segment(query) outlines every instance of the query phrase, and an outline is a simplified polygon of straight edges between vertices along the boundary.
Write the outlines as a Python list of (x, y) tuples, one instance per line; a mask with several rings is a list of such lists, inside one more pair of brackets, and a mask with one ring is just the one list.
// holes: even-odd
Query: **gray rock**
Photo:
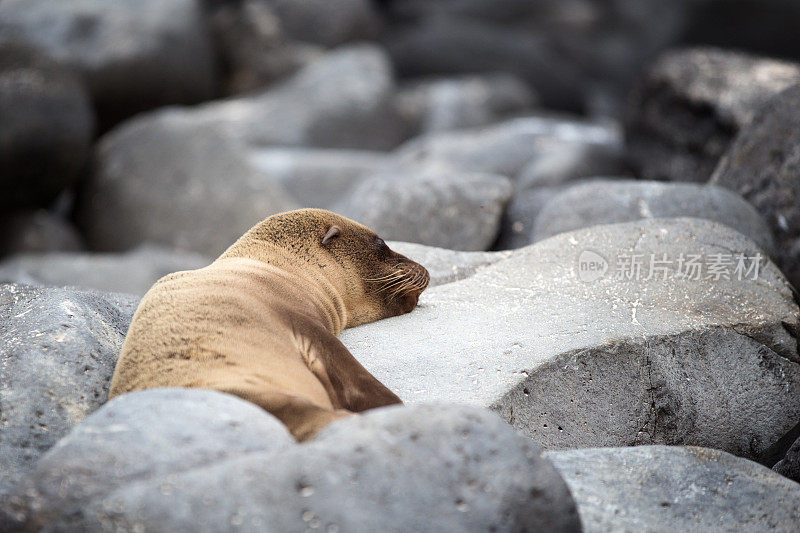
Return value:
[(198, 254), (151, 246), (143, 246), (132, 251), (123, 253), (66, 253), (20, 254), (0, 261), (0, 282), (11, 282), (32, 285), (57, 286), (75, 286), (142, 296), (157, 280), (169, 273), (184, 270), (201, 268), (211, 263), (211, 259)]
[(700, 48), (667, 53), (653, 64), (632, 96), (626, 124), (626, 131), (631, 161), (641, 178), (682, 181), (706, 182), (735, 135), (769, 99), (791, 85), (800, 83), (800, 65), (792, 63), (714, 49)]
[(488, 74), (459, 77), (424, 79), (410, 83), (399, 91), (398, 97), (400, 109), (410, 123), (417, 124), (415, 130), (422, 133), (484, 126), (529, 110), (536, 101), (536, 96), (523, 80), (508, 74)]
[(376, 410), (333, 424), (311, 442), (298, 446), (274, 417), (237, 398), (212, 391), (162, 389), (130, 394), (114, 400), (82, 424), (39, 462), (6, 507), (9, 518), (30, 528), (93, 530), (113, 528), (186, 531), (202, 526), (204, 531), (229, 531), (232, 526), (241, 531), (292, 531), (318, 528), (323, 531), (580, 531), (580, 525), (573, 500), (553, 466), (542, 459), (542, 449), (516, 433), (495, 416), (481, 409), (450, 406), (396, 407)]
[(582, 107), (583, 95), (580, 70), (562, 58), (551, 48), (545, 38), (532, 32), (509, 27), (500, 27), (475, 20), (456, 17), (441, 16), (426, 18), (392, 32), (386, 40), (387, 47), (401, 75), (406, 77), (484, 72), (509, 72), (529, 82), (547, 106), (578, 110)]
[(601, 146), (611, 150), (619, 150), (622, 145), (621, 131), (613, 124), (587, 121), (560, 117), (548, 117), (539, 116), (512, 119), (498, 124), (478, 129), (428, 134), (407, 142), (395, 152), (395, 167), (400, 169), (422, 166), (434, 169), (448, 169), (463, 172), (481, 172), (499, 174), (514, 179), (532, 162), (566, 146)]
[[(570, 186), (593, 182), (597, 180), (612, 180), (624, 178), (594, 176), (596, 177), (568, 181), (562, 182), (558, 179), (551, 180), (554, 185), (538, 185), (528, 189), (518, 190), (508, 205), (502, 219), (500, 234), (494, 248), (498, 250), (507, 250), (520, 248), (535, 243), (534, 235), (535, 221), (540, 212), (551, 200)], [(524, 180), (525, 170), (519, 179), (518, 184)], [(551, 179), (544, 179), (542, 183), (550, 183)], [(546, 160), (550, 159), (548, 155), (544, 155), (542, 159)], [(534, 167), (538, 166), (535, 161), (529, 166)], [(544, 168), (549, 165), (543, 165), (539, 168)], [(556, 174), (552, 174), (553, 178), (556, 178)], [(545, 177), (544, 173), (538, 175)]]
[(547, 186), (533, 188), (516, 193), (508, 205), (501, 221), (501, 227), (497, 242), (495, 244), (495, 250), (510, 250), (524, 247), (534, 242), (533, 237), (534, 223), (540, 211), (549, 201), (563, 190), (564, 186)]
[(224, 2), (217, 6), (210, 6), (208, 18), (224, 79), (222, 83), (225, 94), (236, 94), (254, 91), (292, 74), (320, 57), (325, 52), (321, 47), (293, 40), (286, 36), (278, 18), (270, 7), (268, 3), (261, 0), (244, 0), (240, 2)]
[(595, 180), (570, 187), (551, 199), (540, 212), (534, 224), (533, 238), (534, 242), (562, 233), (595, 225), (633, 221), (646, 218), (691, 217), (712, 220), (731, 227), (751, 239), (769, 254), (773, 253), (773, 240), (770, 230), (756, 210), (736, 193), (717, 186), (682, 183), (670, 183), (630, 180)]
[(0, 217), (0, 256), (29, 252), (72, 251), (78, 251), (84, 249), (83, 239), (76, 228), (68, 221), (54, 213), (41, 209), (33, 211), (18, 211)]
[(711, 183), (734, 190), (755, 206), (768, 223), (776, 238), (777, 262), (792, 283), (800, 287), (800, 183), (797, 176), (800, 171), (800, 135), (797, 125), (800, 115), (800, 87), (793, 87), (776, 97), (739, 134), (713, 174)]
[(773, 466), (774, 471), (800, 484), (800, 437), (790, 446), (784, 457)]
[(399, 240), (450, 249), (474, 251), (487, 250), (496, 238), (503, 210), (512, 193), (512, 187), (508, 179), (502, 176), (488, 174), (439, 172), (407, 173), (386, 172), (366, 179), (346, 198), (334, 210), (367, 226), (386, 239)]
[(795, 531), (800, 520), (800, 486), (773, 473), (761, 465), (716, 450), (691, 447), (641, 446), (630, 448), (606, 448), (548, 452), (547, 456), (565, 478), (577, 503), (584, 531), (588, 533), (614, 531), (621, 532), (726, 531)]
[(294, 208), (295, 204), (274, 184), (248, 163), (243, 149), (213, 125), (198, 125), (189, 111), (170, 109), (136, 118), (123, 124), (102, 138), (96, 151), (94, 174), (82, 192), (78, 208), (78, 217), (92, 249), (107, 251), (127, 250), (148, 242), (190, 250), (216, 257), (254, 224), (272, 214)]
[(414, 260), (424, 266), (430, 274), (429, 288), (467, 278), (473, 275), (484, 267), (509, 257), (512, 252), (465, 252), (427, 246), (420, 244), (396, 241), (387, 243), (391, 249)]
[(138, 301), (131, 296), (70, 289), (37, 288), (9, 284), (0, 286), (0, 417), (0, 497), (8, 493), (11, 487), (38, 458), (87, 415), (105, 402), (109, 383), (124, 336)]
[[(797, 350), (798, 309), (786, 280), (774, 265), (762, 259), (756, 280), (753, 271), (739, 281), (734, 264), (727, 268), (731, 279), (705, 279), (728, 254), (741, 253), (751, 258), (760, 252), (756, 245), (735, 231), (714, 222), (697, 219), (650, 219), (632, 223), (599, 226), (560, 235), (523, 249), (463, 280), (426, 290), (415, 312), (346, 330), (340, 337), (360, 363), (408, 403), (446, 401), (490, 407), (546, 448), (676, 443), (713, 447), (746, 457), (759, 457), (800, 419), (800, 359)], [(701, 280), (678, 262), (701, 254)], [(624, 267), (631, 254), (641, 254), (642, 275)], [(665, 258), (672, 264), (657, 264), (648, 280), (650, 254), (659, 262)], [(581, 268), (591, 263), (608, 265), (605, 273)], [(675, 278), (678, 266), (686, 276)]]
[(345, 47), (330, 52), (303, 69), (286, 81), (259, 94), (206, 104), (192, 110), (192, 117), (200, 124), (211, 124), (221, 127), (232, 137), (254, 147), (262, 147), (270, 145), (381, 150), (393, 148), (404, 139), (406, 126), (402, 121), (394, 101), (395, 84), (389, 59), (378, 46), (364, 44)]
[(349, 41), (374, 40), (377, 36), (381, 23), (375, 8), (369, 0), (265, 0), (277, 16), (281, 27), (288, 36), (296, 40), (313, 43), (328, 47), (339, 45)]
[(214, 83), (211, 49), (200, 6), (196, 0), (7, 0), (0, 5), (0, 32), (20, 38), (42, 49), (50, 55), (72, 66), (84, 75), (90, 89), (104, 129), (120, 119), (142, 110), (173, 103), (193, 103), (211, 97)]
[(248, 158), (252, 165), (267, 177), (277, 183), (292, 196), (297, 203), (304, 207), (316, 207), (330, 209), (336, 202), (350, 194), (366, 175), (377, 172), (389, 158), (384, 154), (372, 151), (292, 148), (266, 148), (250, 152)]
[(567, 143), (556, 144), (528, 163), (519, 173), (516, 179), (516, 189), (520, 191), (540, 187), (554, 187), (577, 179), (601, 176), (623, 175), (627, 170), (623, 160), (622, 145)]
[[(94, 117), (88, 94), (80, 79), (65, 68), (39, 52), (12, 42), (0, 44), (0, 147), (0, 212), (30, 206), (46, 206), (64, 189), (75, 185), (89, 150), (94, 128)], [(2, 30), (3, 10), (8, 4), (0, 5), (0, 35)]]
[(511, 72), (528, 81), (541, 95), (546, 106), (582, 110), (589, 107), (592, 94), (600, 89), (610, 94), (614, 100), (621, 101), (625, 91), (643, 63), (666, 45), (677, 40), (682, 29), (686, 8), (685, 2), (660, 2), (656, 0), (617, 0), (613, 2), (599, 2), (592, 0), (573, 0), (568, 3), (556, 0), (436, 0), (390, 0), (385, 3), (401, 24), (385, 39), (401, 74), (405, 76), (448, 73)]

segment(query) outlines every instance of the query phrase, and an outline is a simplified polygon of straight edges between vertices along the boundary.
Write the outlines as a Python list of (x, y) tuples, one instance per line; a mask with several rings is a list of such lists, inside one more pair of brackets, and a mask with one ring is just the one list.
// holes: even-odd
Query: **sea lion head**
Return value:
[[(304, 272), (318, 278), (324, 278), (339, 291), (348, 315), (345, 328), (410, 312), (416, 307), (420, 295), (428, 285), (430, 278), (428, 271), (421, 265), (390, 249), (376, 233), (365, 226), (335, 213), (320, 209), (300, 209), (271, 216), (256, 226), (224, 254), (253, 256), (253, 253), (242, 253), (243, 244), (253, 252), (260, 242), (276, 245), (289, 253)], [(273, 263), (272, 258), (267, 254), (266, 260)]]

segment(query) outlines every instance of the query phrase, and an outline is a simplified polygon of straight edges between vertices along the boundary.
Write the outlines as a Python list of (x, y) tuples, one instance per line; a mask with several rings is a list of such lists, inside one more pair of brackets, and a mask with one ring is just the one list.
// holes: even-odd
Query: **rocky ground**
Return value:
[[(800, 5), (788, 0), (618, 0), (501, 0), (0, 0), (0, 530), (97, 531), (677, 531), (698, 530), (797, 531), (800, 523), (800, 314), (796, 289), (800, 276)], [(368, 225), (431, 272), (431, 284), (414, 313), (346, 330), (340, 338), (357, 358), (407, 403), (332, 424), (315, 441), (298, 446), (274, 417), (238, 398), (210, 391), (164, 389), (135, 393), (106, 402), (110, 376), (137, 302), (155, 280), (169, 272), (204, 266), (251, 226), (270, 214), (303, 206), (329, 208)]]

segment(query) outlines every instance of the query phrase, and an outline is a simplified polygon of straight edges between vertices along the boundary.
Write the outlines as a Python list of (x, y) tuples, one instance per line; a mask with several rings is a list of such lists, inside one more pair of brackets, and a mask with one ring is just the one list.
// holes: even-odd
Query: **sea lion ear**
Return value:
[(340, 228), (334, 225), (329, 228), (322, 241), (322, 245), (326, 245), (330, 240), (340, 234)]

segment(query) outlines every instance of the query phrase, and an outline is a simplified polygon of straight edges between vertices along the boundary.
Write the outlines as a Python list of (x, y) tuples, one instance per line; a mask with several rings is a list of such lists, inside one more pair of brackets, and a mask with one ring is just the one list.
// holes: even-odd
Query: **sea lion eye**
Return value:
[(340, 228), (334, 225), (329, 228), (322, 241), (322, 245), (326, 245), (330, 240), (340, 234)]

